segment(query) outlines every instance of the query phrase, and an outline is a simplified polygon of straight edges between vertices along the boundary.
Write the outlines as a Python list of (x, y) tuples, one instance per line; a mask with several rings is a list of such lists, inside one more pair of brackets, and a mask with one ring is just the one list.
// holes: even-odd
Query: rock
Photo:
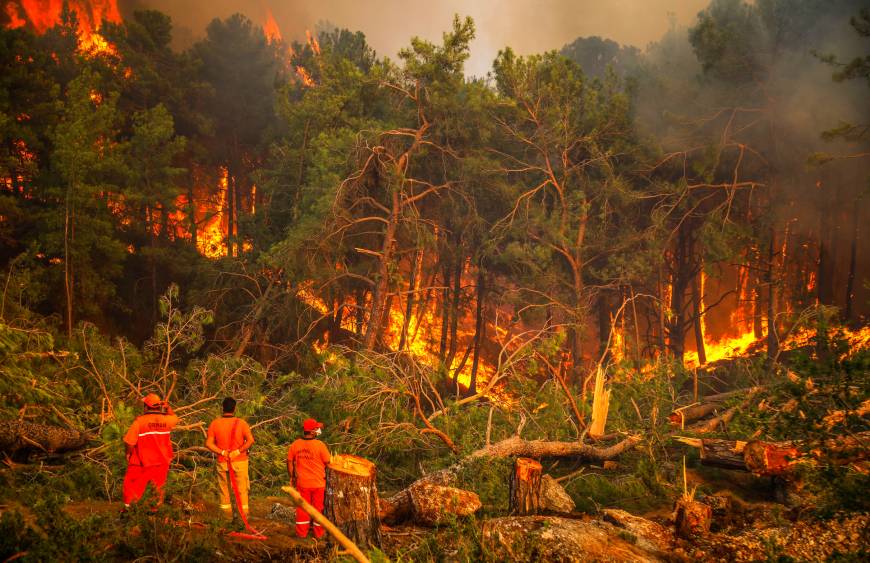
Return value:
[(667, 553), (672, 550), (675, 542), (674, 533), (666, 527), (645, 518), (633, 515), (623, 510), (617, 509), (602, 509), (602, 515), (604, 520), (628, 532), (636, 537), (638, 546), (649, 551)]
[(489, 550), (494, 560), (518, 562), (567, 562), (571, 561), (646, 562), (664, 561), (660, 556), (632, 543), (624, 531), (606, 522), (595, 520), (577, 520), (553, 516), (522, 516), (497, 518), (486, 521), (483, 526), (482, 539), (485, 548)]
[(541, 510), (557, 513), (570, 513), (574, 511), (575, 507), (575, 503), (564, 489), (555, 479), (548, 475), (544, 475), (541, 480)]
[(293, 525), (295, 525), (296, 509), (292, 507), (279, 503), (273, 503), (269, 513), (267, 514), (266, 518)]

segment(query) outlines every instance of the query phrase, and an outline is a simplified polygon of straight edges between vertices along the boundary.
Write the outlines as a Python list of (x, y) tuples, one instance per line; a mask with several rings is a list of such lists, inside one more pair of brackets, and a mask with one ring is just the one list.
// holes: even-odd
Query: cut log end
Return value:
[(343, 474), (366, 478), (371, 478), (375, 473), (375, 466), (372, 462), (360, 457), (348, 454), (338, 454), (333, 456), (329, 464), (329, 468), (334, 472), (338, 472)]

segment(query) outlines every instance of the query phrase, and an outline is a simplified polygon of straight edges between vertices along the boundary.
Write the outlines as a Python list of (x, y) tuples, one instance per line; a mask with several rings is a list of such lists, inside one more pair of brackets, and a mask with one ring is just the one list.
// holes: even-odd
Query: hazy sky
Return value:
[(477, 33), (467, 70), (468, 74), (485, 75), (500, 48), (509, 45), (522, 54), (557, 49), (579, 36), (597, 35), (643, 48), (666, 32), (671, 16), (680, 24), (689, 24), (710, 0), (349, 0), (121, 0), (122, 9), (135, 5), (152, 7), (170, 14), (176, 24), (178, 35), (186, 42), (202, 35), (205, 26), (213, 17), (224, 17), (240, 11), (259, 24), (264, 23), (268, 9), (272, 12), (286, 40), (303, 38), (305, 28), (313, 29), (317, 22), (325, 20), (341, 27), (363, 31), (378, 54), (393, 57), (414, 35), (435, 41), (449, 28), (454, 14), (472, 16), (476, 24)]

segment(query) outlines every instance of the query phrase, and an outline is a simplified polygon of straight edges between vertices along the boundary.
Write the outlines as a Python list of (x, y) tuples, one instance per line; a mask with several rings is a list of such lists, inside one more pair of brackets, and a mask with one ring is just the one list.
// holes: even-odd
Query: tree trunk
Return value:
[(775, 265), (775, 231), (771, 226), (768, 250), (768, 266), (765, 273), (765, 282), (768, 288), (767, 309), (767, 352), (768, 358), (773, 359), (777, 358), (779, 354), (779, 342), (776, 319), (776, 295), (773, 272)]
[(852, 320), (853, 313), (854, 285), (856, 274), (857, 250), (859, 235), (859, 216), (861, 212), (860, 198), (852, 211), (853, 215), (853, 219), (852, 234), (850, 248), (850, 258), (845, 299), (844, 319), (847, 323)]
[(377, 276), (372, 296), (372, 300), (368, 326), (363, 344), (366, 349), (372, 350), (380, 339), (381, 333), (381, 321), (389, 287), (389, 273), (393, 258), (396, 233), (399, 217), (400, 203), (398, 190), (393, 190), (390, 214), (384, 234), (384, 238), (379, 259), (379, 264)]
[(72, 193), (73, 187), (71, 183), (67, 187), (65, 201), (64, 226), (64, 283), (66, 302), (66, 321), (67, 337), (72, 340), (73, 322), (73, 288), (74, 286), (72, 264), (72, 258), (70, 250), (70, 245), (73, 234), (73, 224), (74, 216), (72, 206)]
[(473, 355), (469, 388), (468, 392), (470, 396), (477, 393), (477, 375), (479, 367), (480, 353), (481, 343), (484, 336), (485, 327), (484, 316), (484, 304), (486, 287), (485, 276), (482, 263), (478, 263), (476, 309), (475, 330), (473, 346)]
[(457, 337), (459, 317), (459, 309), (461, 301), (461, 276), (463, 268), (463, 261), (461, 258), (456, 261), (453, 272), (453, 290), (451, 307), (450, 336), (450, 341), (445, 365), (449, 367), (453, 365), (458, 346)]
[(234, 212), (235, 208), (234, 199), (235, 198), (234, 177), (232, 171), (228, 169), (227, 172), (226, 191), (227, 227), (226, 241), (227, 247), (227, 256), (232, 257), (234, 254), (233, 248), (234, 242), (235, 217)]
[(702, 274), (700, 268), (698, 274), (693, 277), (692, 288), (693, 326), (699, 365), (704, 365), (707, 363), (702, 322), (702, 308), (703, 296), (701, 293), (700, 283), (699, 279)]
[(408, 295), (398, 351), (404, 350), (407, 344), (410, 322), (413, 315), (414, 306), (416, 295), (416, 282), (418, 274), (418, 269), (422, 267), (422, 260), (423, 252), (422, 249), (417, 251), (411, 265), (411, 269), (408, 287)]
[(346, 454), (338, 454), (333, 457), (326, 471), (325, 509), (324, 514), (338, 529), (355, 543), (365, 546), (381, 546), (380, 530), (379, 503), (376, 480), (376, 469), (374, 464), (362, 458)]
[(441, 266), (442, 285), (441, 314), (441, 323), (439, 353), (439, 361), (443, 366), (446, 361), (446, 356), (448, 340), (448, 330), (450, 315), (450, 308), (449, 303), (451, 280), (449, 263), (445, 259)]
[(191, 240), (194, 249), (198, 249), (198, 239), (196, 215), (196, 208), (194, 199), (195, 173), (192, 166), (188, 175), (187, 196), (187, 210)]
[(528, 458), (520, 457), (516, 459), (514, 470), (511, 475), (510, 484), (509, 509), (510, 515), (526, 515), (539, 513), (541, 505), (541, 488), (542, 466), (538, 461)]

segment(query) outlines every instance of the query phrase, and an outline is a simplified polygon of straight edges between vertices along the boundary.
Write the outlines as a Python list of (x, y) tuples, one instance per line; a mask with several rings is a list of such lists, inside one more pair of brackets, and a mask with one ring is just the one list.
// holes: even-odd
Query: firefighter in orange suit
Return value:
[[(253, 445), (254, 440), (250, 427), (246, 421), (235, 416), (236, 400), (231, 397), (223, 399), (221, 417), (211, 422), (207, 434), (206, 447), (217, 455), (217, 478), (220, 495), (221, 509), (230, 516), (232, 510), (231, 495), (233, 495), (233, 483), (231, 479), (235, 479), (235, 488), (238, 492), (241, 506), (236, 508), (244, 513), (245, 517), (249, 512), (249, 491), (248, 449)], [(233, 476), (228, 473), (231, 467)]]
[[(324, 505), (325, 481), (325, 469), (331, 458), (327, 446), (317, 438), (321, 433), (324, 424), (310, 418), (303, 421), (303, 437), (294, 441), (288, 449), (287, 462), (287, 467), (291, 482), (305, 500), (322, 513)], [(311, 522), (311, 518), (301, 507), (297, 507), (295, 529), (297, 536), (303, 538), (307, 536)], [(325, 530), (314, 521), (313, 526), (314, 537), (319, 538), (323, 536)]]
[(142, 496), (149, 483), (153, 483), (158, 493), (157, 505), (163, 502), (164, 488), (173, 454), (170, 432), (177, 424), (179, 419), (168, 404), (162, 401), (159, 395), (150, 392), (143, 400), (144, 414), (136, 418), (123, 438), (126, 449), (127, 469), (123, 486), (123, 500), (126, 508)]

